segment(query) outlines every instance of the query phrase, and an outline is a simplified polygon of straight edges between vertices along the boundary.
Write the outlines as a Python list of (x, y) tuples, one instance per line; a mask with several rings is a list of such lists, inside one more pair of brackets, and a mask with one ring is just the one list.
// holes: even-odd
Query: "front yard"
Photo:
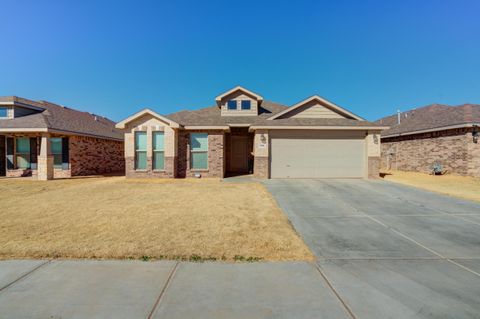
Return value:
[(128, 180), (122, 177), (108, 177), (45, 181), (0, 179), (0, 258), (129, 258), (182, 259), (199, 260), (203, 259), (222, 260), (311, 260), (313, 255), (294, 231), (286, 217), (263, 186), (256, 183), (235, 184), (222, 182), (218, 180)]
[(387, 171), (383, 173), (386, 180), (420, 188), (448, 195), (471, 200), (480, 201), (480, 178), (454, 175), (446, 175), (438, 176), (415, 172), (395, 171)]

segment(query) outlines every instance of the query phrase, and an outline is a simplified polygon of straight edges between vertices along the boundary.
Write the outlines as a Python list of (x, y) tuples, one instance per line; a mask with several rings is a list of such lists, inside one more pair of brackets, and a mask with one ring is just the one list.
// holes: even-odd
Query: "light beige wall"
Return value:
[(269, 155), (269, 137), (268, 130), (257, 130), (255, 131), (254, 142), (254, 156), (257, 157), (268, 157)]
[(310, 102), (280, 117), (281, 118), (346, 118), (344, 116), (323, 105), (319, 101), (315, 100)]
[[(256, 100), (251, 96), (247, 95), (240, 91), (238, 91), (224, 97), (221, 101), (221, 116), (249, 116), (258, 114), (258, 104)], [(251, 110), (241, 110), (241, 100), (249, 100), (251, 103)], [(237, 110), (228, 110), (227, 104), (229, 100), (237, 100)]]
[(135, 131), (143, 131), (147, 132), (147, 156), (152, 157), (152, 150), (153, 136), (152, 132), (157, 131), (163, 131), (165, 135), (165, 157), (172, 157), (177, 156), (177, 138), (178, 138), (176, 130), (171, 128), (168, 124), (158, 119), (151, 115), (145, 115), (127, 124), (125, 131), (125, 157), (135, 157), (135, 148), (134, 135)]
[(380, 140), (380, 131), (369, 131), (367, 137), (366, 135), (367, 147), (367, 156), (370, 157), (378, 157), (381, 155)]

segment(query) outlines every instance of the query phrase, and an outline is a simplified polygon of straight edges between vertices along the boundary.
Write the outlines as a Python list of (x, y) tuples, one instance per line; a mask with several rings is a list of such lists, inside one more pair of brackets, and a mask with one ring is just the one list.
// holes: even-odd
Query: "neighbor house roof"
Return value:
[(223, 116), (216, 106), (209, 107), (191, 111), (186, 110), (167, 115), (166, 117), (176, 122), (185, 127), (223, 127), (241, 125), (250, 126), (254, 128), (271, 127), (287, 128), (294, 127), (362, 127), (382, 128), (382, 125), (377, 124), (367, 121), (361, 121), (352, 119), (328, 118), (288, 118), (271, 120), (270, 118), (275, 115), (289, 109), (287, 106), (277, 103), (269, 101), (264, 101), (259, 111), (259, 115), (247, 116)]
[(33, 101), (13, 96), (0, 97), (0, 104), (5, 105), (15, 105), (21, 107), (34, 107), (37, 112), (31, 114), (13, 118), (14, 119), (4, 119), (0, 120), (0, 131), (42, 131), (61, 132), (69, 134), (76, 134), (95, 137), (111, 139), (123, 140), (123, 133), (115, 128), (115, 123), (107, 118), (102, 116), (80, 111), (45, 101)]
[(457, 128), (475, 125), (480, 125), (480, 105), (472, 104), (465, 104), (457, 106), (453, 106), (438, 104), (434, 104), (410, 110), (400, 114), (400, 123), (398, 123), (398, 114), (385, 117), (376, 121), (376, 123), (381, 125), (390, 126), (390, 128), (382, 132), (382, 137), (405, 135), (441, 130), (452, 128)]

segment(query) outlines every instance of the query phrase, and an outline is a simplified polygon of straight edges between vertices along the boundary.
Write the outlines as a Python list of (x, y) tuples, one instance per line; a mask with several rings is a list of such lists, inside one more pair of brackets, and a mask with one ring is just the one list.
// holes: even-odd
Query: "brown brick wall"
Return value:
[[(225, 169), (224, 168), (225, 160), (224, 162), (225, 154), (224, 145), (225, 137), (224, 132), (220, 130), (212, 130), (202, 131), (197, 130), (193, 131), (180, 131), (178, 138), (178, 154), (177, 177), (194, 177), (195, 173), (200, 173), (204, 177), (212, 177), (223, 178)], [(208, 133), (208, 144), (209, 148), (208, 155), (208, 170), (192, 171), (190, 168), (190, 133), (194, 132), (203, 132)]]
[(479, 144), (473, 143), (471, 129), (465, 128), (405, 136), (390, 138), (383, 138), (381, 145), (381, 169), (395, 169), (407, 171), (415, 171), (429, 173), (436, 162), (440, 163), (444, 169), (451, 173), (461, 175), (480, 176)]
[(260, 157), (256, 156), (255, 158), (254, 156), (254, 176), (257, 178), (261, 178), (266, 179), (264, 178), (269, 178), (269, 158), (267, 157)]
[(125, 171), (124, 146), (123, 141), (117, 141), (101, 139), (89, 137), (75, 136), (71, 136), (69, 139), (69, 149), (71, 173), (72, 176), (92, 175), (110, 173), (120, 173)]

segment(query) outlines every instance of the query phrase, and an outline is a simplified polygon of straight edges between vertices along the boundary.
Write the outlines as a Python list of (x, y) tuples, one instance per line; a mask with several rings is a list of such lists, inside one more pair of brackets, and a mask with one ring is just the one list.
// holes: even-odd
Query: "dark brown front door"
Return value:
[(241, 173), (248, 173), (248, 136), (231, 136), (231, 140), (230, 169), (232, 172)]

